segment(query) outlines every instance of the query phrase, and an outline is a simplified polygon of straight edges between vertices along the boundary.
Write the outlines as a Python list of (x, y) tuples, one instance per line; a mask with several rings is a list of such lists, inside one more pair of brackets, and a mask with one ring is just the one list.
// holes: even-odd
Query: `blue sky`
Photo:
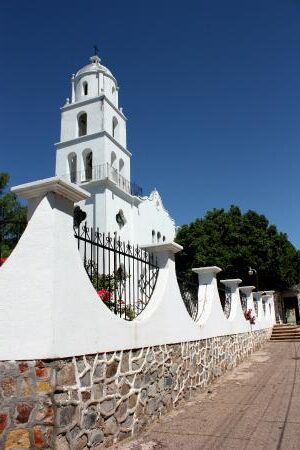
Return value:
[(11, 173), (11, 185), (52, 176), (54, 172), (55, 153), (53, 144), (59, 140), (60, 122), (60, 108), (70, 93), (70, 75), (87, 62), (94, 44), (98, 45), (103, 64), (110, 68), (120, 84), (120, 104), (128, 118), (128, 147), (132, 153), (132, 178), (147, 191), (154, 187), (160, 191), (165, 205), (178, 224), (189, 223), (213, 207), (224, 208), (236, 203), (244, 211), (250, 208), (262, 213), (282, 231), (287, 233), (293, 243), (300, 248), (299, 168), (300, 164), (300, 0), (252, 0), (144, 1), (44, 1), (31, 0), (27, 2), (12, 0), (1, 5), (0, 26), (1, 139), (0, 170)]

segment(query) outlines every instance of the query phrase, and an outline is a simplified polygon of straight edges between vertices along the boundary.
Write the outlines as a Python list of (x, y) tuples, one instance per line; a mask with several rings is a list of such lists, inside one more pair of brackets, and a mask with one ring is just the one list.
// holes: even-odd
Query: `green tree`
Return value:
[(0, 257), (4, 258), (9, 255), (16, 244), (21, 233), (23, 231), (26, 224), (26, 212), (27, 208), (21, 205), (14, 194), (8, 191), (9, 174), (0, 171)]
[(189, 225), (182, 225), (177, 234), (176, 241), (185, 248), (178, 254), (176, 260), (177, 273), (191, 278), (191, 269), (194, 267), (216, 265), (223, 269), (221, 273), (221, 278), (241, 278), (244, 284), (256, 284), (255, 276), (249, 276), (248, 269), (250, 265), (257, 270), (259, 279), (259, 290), (265, 290), (270, 289), (281, 290), (299, 283), (300, 275), (300, 253), (289, 241), (286, 234), (277, 231), (275, 225), (270, 225), (265, 216), (250, 210), (243, 215), (238, 206), (231, 206), (229, 210), (215, 209), (207, 212), (204, 218), (196, 220)]

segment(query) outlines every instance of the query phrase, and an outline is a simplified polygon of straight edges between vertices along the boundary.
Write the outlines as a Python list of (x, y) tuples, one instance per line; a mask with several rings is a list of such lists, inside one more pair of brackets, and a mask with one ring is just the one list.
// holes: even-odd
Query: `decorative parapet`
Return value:
[[(15, 187), (14, 192), (29, 199), (30, 221), (18, 244), (0, 271), (0, 360), (49, 359), (148, 347), (155, 345), (159, 346), (248, 332), (249, 327), (243, 316), (241, 308), (236, 308), (240, 303), (237, 291), (240, 280), (223, 280), (232, 294), (233, 302), (229, 321), (224, 316), (217, 291), (216, 274), (221, 270), (217, 267), (199, 268), (195, 269), (200, 283), (198, 298), (200, 306), (196, 323), (190, 316), (183, 302), (177, 282), (174, 254), (182, 248), (173, 242), (143, 246), (149, 251), (156, 254), (159, 261), (160, 269), (153, 295), (146, 309), (132, 323), (114, 315), (99, 298), (87, 275), (74, 238), (73, 225), (73, 203), (90, 195), (79, 187), (55, 177), (50, 179)], [(265, 319), (257, 324), (256, 329), (261, 330), (272, 325)]]

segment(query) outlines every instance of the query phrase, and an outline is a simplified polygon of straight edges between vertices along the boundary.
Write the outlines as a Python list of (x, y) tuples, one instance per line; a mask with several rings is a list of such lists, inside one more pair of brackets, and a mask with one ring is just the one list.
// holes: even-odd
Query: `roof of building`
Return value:
[(106, 67), (101, 64), (101, 60), (98, 55), (93, 55), (95, 56), (90, 57), (90, 63), (84, 66), (80, 69), (76, 73), (75, 77), (81, 76), (86, 73), (95, 72), (95, 73), (99, 72), (103, 72), (107, 74), (108, 75), (113, 76), (110, 70)]

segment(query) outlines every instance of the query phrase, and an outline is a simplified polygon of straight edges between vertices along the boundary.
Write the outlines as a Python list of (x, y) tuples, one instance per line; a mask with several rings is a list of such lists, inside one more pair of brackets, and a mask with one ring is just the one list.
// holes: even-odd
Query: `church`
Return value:
[(153, 190), (149, 196), (144, 196), (141, 188), (131, 181), (131, 173), (130, 166), (132, 153), (127, 149), (126, 136), (126, 130), (127, 120), (122, 109), (119, 105), (119, 87), (116, 79), (108, 68), (101, 64), (100, 57), (96, 54), (90, 58), (90, 62), (77, 71), (71, 78), (71, 97), (67, 99), (65, 104), (61, 109), (61, 123), (60, 142), (56, 144), (56, 175), (66, 180), (79, 185), (91, 194), (89, 199), (79, 202), (79, 206), (86, 214), (86, 221), (88, 226), (103, 233), (116, 233), (121, 240), (140, 245), (158, 244), (173, 241), (175, 236), (175, 223), (163, 205), (161, 198), (157, 190)]

